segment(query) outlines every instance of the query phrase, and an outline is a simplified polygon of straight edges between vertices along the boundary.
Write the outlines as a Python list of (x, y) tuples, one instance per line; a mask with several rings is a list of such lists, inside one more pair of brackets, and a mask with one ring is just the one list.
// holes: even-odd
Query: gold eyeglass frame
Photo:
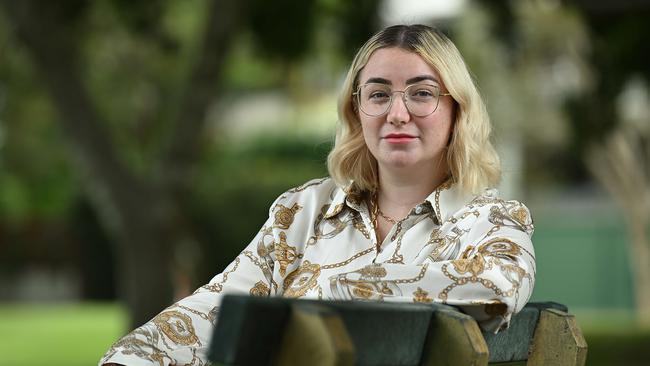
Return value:
[[(393, 97), (395, 93), (402, 93), (402, 100), (409, 113), (419, 118), (426, 117), (432, 114), (437, 110), (441, 96), (451, 96), (451, 93), (442, 93), (439, 86), (437, 85), (420, 83), (416, 84), (412, 84), (408, 86), (403, 90), (394, 90), (390, 92), (390, 99), (387, 107), (385, 111), (379, 114), (375, 115), (371, 114), (367, 112), (361, 107), (360, 92), (361, 88), (368, 85), (374, 84), (381, 85), (386, 85), (379, 83), (368, 83), (357, 86), (357, 91), (351, 94), (355, 97), (356, 104), (361, 112), (365, 114), (370, 117), (379, 117), (384, 115), (388, 113), (392, 106), (394, 99)], [(407, 101), (406, 93), (411, 87), (423, 85), (433, 87), (438, 90), (438, 94), (436, 97), (436, 105), (431, 113), (422, 115), (418, 115), (412, 112)]]

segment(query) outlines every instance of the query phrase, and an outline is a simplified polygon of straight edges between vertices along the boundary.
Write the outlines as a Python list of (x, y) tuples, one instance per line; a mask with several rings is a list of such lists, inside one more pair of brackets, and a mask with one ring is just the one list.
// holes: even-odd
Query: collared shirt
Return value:
[(458, 306), (476, 319), (484, 329), (495, 331), (507, 325), (511, 315), (523, 307), (532, 293), (535, 275), (535, 259), (531, 239), (533, 225), (529, 210), (520, 202), (501, 200), (495, 190), (486, 190), (482, 195), (465, 195), (451, 182), (441, 185), (392, 228), (382, 243), (378, 247), (367, 203), (356, 195), (347, 193), (328, 178), (308, 182), (281, 195), (271, 207), (267, 221), (254, 239), (226, 269), (192, 294), (166, 309), (147, 323), (122, 338), (111, 347), (99, 364), (113, 362), (131, 365), (172, 364), (203, 365), (206, 361), (206, 354), (222, 295), (226, 293), (246, 293), (256, 296), (278, 296), (332, 300), (363, 300), (429, 303), (436, 302)]

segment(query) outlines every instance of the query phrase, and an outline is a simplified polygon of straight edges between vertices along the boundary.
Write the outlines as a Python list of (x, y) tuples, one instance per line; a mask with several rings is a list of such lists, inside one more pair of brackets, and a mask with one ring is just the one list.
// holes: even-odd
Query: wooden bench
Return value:
[(496, 363), (524, 361), (526, 365), (585, 365), (587, 346), (574, 317), (568, 313), (565, 306), (554, 303), (530, 303), (513, 318), (509, 328), (496, 334), (481, 332), (474, 319), (453, 307), (439, 304), (422, 304), (363, 302), (337, 302), (225, 295), (223, 299), (209, 351), (209, 359), (213, 362), (229, 365), (440, 365), (484, 365)]

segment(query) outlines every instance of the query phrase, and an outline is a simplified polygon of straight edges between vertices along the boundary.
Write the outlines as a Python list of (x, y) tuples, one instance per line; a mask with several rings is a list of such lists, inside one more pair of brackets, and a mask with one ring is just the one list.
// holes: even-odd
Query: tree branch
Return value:
[[(0, 2), (8, 14), (16, 35), (27, 48), (59, 113), (58, 120), (72, 145), (74, 158), (89, 186), (91, 198), (97, 204), (104, 221), (115, 229), (126, 221), (118, 212), (128, 212), (133, 201), (131, 197), (141, 195), (145, 190), (142, 183), (133, 176), (118, 158), (107, 131), (79, 75), (78, 51), (76, 42), (74, 26), (70, 25), (76, 19), (65, 19), (65, 15), (57, 10), (57, 5), (26, 0), (22, 1), (3, 0)], [(121, 230), (111, 230), (113, 234)]]
[(160, 172), (166, 185), (171, 187), (175, 190), (182, 190), (192, 164), (195, 160), (199, 149), (198, 142), (203, 131), (210, 104), (214, 101), (216, 93), (220, 86), (222, 67), (235, 34), (237, 31), (244, 2), (234, 0), (210, 1), (209, 11), (199, 55), (190, 72), (182, 95), (180, 104), (172, 124), (172, 132), (169, 143), (162, 160)]

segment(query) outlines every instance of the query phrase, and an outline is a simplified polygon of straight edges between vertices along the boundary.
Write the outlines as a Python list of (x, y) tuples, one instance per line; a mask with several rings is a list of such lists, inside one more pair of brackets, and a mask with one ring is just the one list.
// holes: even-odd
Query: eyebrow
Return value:
[(406, 80), (406, 83), (407, 85), (416, 83), (427, 80), (437, 82), (435, 83), (439, 83), (439, 80), (435, 77), (432, 75), (420, 75)]
[[(432, 75), (422, 75), (407, 79), (406, 82), (407, 85), (414, 84), (423, 81), (427, 80), (439, 83), (438, 79)], [(392, 85), (391, 81), (384, 78), (378, 77), (373, 77), (366, 80), (366, 83), (376, 83), (388, 85)]]
[(378, 77), (374, 77), (372, 78), (368, 78), (370, 79), (366, 80), (366, 83), (377, 83), (381, 84), (392, 85), (392, 82), (389, 80), (382, 78)]

